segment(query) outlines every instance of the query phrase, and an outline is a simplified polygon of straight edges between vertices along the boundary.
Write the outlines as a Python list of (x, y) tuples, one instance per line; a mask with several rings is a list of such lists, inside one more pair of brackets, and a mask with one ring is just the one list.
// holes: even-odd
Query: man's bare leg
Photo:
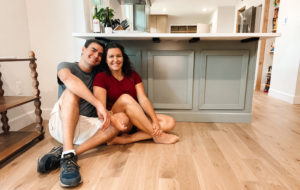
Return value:
[[(90, 138), (82, 144), (78, 146), (76, 150), (75, 149), (76, 155), (79, 155), (86, 151), (91, 149), (99, 145), (109, 141), (111, 139), (115, 137), (119, 132), (119, 130), (111, 125), (106, 129), (104, 130), (100, 129)], [(126, 117), (124, 113), (114, 114), (115, 119), (120, 123), (122, 123), (126, 124), (127, 121), (128, 123), (128, 118)]]
[[(153, 132), (152, 124), (151, 122), (145, 114), (143, 110), (139, 104), (129, 95), (125, 94), (121, 95), (123, 96), (120, 96), (113, 106), (112, 110), (114, 113), (123, 112), (128, 116), (132, 124), (136, 126), (142, 131), (149, 135), (149, 136), (146, 135), (142, 133), (138, 133), (135, 137), (134, 139), (138, 140), (142, 140), (149, 139), (152, 137), (155, 143), (169, 144), (177, 142), (179, 139), (176, 135), (168, 134), (164, 132), (159, 136), (152, 136)], [(175, 122), (174, 121), (174, 125), (173, 128), (175, 126)]]
[(106, 129), (104, 131), (100, 129), (90, 138), (82, 144), (78, 146), (76, 150), (75, 149), (76, 155), (79, 155), (86, 151), (87, 151), (93, 148), (106, 142), (110, 139), (116, 136), (119, 132), (116, 128), (111, 125)]
[[(81, 99), (70, 91), (66, 89), (63, 93), (61, 97), (61, 107), (60, 116), (62, 120), (63, 130), (63, 151), (74, 150), (73, 142), (75, 130), (79, 117), (79, 100)], [(129, 120), (127, 116), (123, 113), (114, 114), (114, 116), (112, 124), (117, 126), (115, 127), (110, 126), (104, 131), (100, 129), (89, 139), (82, 144), (78, 146), (75, 151), (76, 155), (79, 155), (86, 151), (106, 142), (117, 135), (122, 126), (127, 126)]]
[(73, 145), (73, 141), (75, 129), (79, 118), (79, 97), (75, 95), (70, 91), (66, 89), (61, 96), (60, 115), (62, 121), (63, 133), (63, 151), (73, 150), (74, 149)]

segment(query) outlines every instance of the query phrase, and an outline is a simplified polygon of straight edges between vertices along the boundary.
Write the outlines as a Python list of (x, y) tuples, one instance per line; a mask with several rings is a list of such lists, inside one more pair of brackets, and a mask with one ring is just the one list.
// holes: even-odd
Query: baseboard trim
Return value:
[[(13, 118), (8, 118), (8, 123), (10, 127), (9, 131), (17, 131), (34, 122), (35, 120), (35, 116), (34, 111), (30, 111), (18, 116), (17, 116)], [(4, 131), (1, 128), (0, 133)]]
[(300, 96), (295, 96), (294, 100), (294, 104), (300, 104)]
[[(9, 118), (9, 119), (8, 123), (10, 127), (10, 131), (17, 131), (34, 122), (36, 117), (34, 111), (34, 110), (30, 111), (29, 111), (21, 115), (17, 116), (13, 118)], [(49, 120), (51, 111), (52, 111), (52, 108), (42, 108), (42, 116), (43, 120)], [(3, 131), (1, 127), (0, 132), (1, 134)]]
[(279, 91), (274, 89), (270, 89), (268, 95), (278, 99), (282, 100), (291, 104), (295, 104), (294, 103), (296, 97), (293, 95)]
[(217, 122), (236, 123), (251, 123), (252, 119), (252, 117), (251, 113), (211, 113), (191, 112), (182, 112), (162, 111), (156, 111), (156, 113), (168, 114), (174, 117), (176, 121), (195, 122)]
[(42, 116), (43, 120), (49, 120), (52, 109), (53, 108), (42, 108)]

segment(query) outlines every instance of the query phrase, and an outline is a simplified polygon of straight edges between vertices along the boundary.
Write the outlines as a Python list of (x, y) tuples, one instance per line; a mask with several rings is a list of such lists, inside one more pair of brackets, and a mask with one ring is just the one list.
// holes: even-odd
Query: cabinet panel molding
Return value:
[(164, 50), (160, 51), (148, 51), (148, 94), (149, 98), (153, 104), (154, 108), (159, 109), (192, 109), (193, 80), (194, 56), (194, 51), (190, 50)]
[(247, 83), (247, 78), (249, 59), (249, 51), (243, 50), (221, 50), (219, 51), (212, 50), (208, 51), (203, 51), (201, 54), (201, 63), (200, 70), (201, 76), (200, 80), (199, 97), (199, 110), (212, 109), (218, 110), (227, 109), (235, 109), (240, 110), (244, 109), (245, 105), (245, 99)]
[(128, 56), (131, 63), (132, 68), (142, 77), (143, 75), (142, 71), (141, 54), (141, 50), (129, 50), (131, 51), (126, 51), (126, 53)]

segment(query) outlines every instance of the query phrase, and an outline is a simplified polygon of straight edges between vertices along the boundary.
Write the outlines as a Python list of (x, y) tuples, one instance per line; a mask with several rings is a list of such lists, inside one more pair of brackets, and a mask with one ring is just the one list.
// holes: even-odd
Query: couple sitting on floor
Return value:
[[(62, 62), (58, 66), (59, 99), (52, 110), (49, 122), (49, 131), (52, 137), (64, 145), (63, 146), (55, 147), (48, 153), (38, 159), (38, 172), (45, 173), (57, 168), (61, 167), (60, 180), (62, 187), (73, 187), (78, 185), (82, 182), (77, 163), (77, 156), (84, 152), (104, 143), (110, 144), (125, 144), (153, 138), (154, 143), (171, 144), (179, 140), (178, 136), (166, 133), (175, 127), (175, 121), (172, 117), (161, 114), (156, 114), (150, 102), (145, 93), (141, 78), (131, 67), (129, 59), (121, 45), (116, 43), (108, 43), (104, 50), (102, 43), (97, 40), (91, 40), (87, 40), (82, 50), (80, 62), (76, 63), (72, 63)], [(74, 144), (80, 145), (74, 150)]]

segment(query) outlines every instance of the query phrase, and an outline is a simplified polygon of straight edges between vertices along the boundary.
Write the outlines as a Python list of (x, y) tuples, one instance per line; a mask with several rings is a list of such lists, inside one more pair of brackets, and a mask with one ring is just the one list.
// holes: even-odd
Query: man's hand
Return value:
[(101, 127), (102, 131), (103, 130), (107, 129), (110, 123), (110, 118), (111, 116), (109, 112), (101, 105), (102, 106), (97, 106), (96, 108), (98, 117), (101, 119), (103, 119), (102, 129)]
[(153, 127), (153, 131), (152, 135), (155, 136), (160, 136), (161, 135), (163, 131), (162, 131), (160, 126), (158, 122), (153, 122), (152, 127)]

